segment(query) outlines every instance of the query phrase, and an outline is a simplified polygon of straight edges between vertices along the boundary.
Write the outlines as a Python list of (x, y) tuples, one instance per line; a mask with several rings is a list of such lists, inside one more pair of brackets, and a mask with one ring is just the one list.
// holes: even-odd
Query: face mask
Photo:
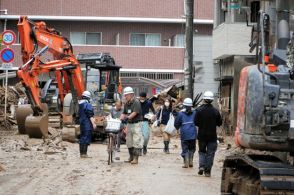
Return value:
[(192, 108), (189, 106), (184, 107), (186, 108), (186, 111), (191, 111)]
[(170, 103), (168, 102), (166, 102), (163, 104), (167, 107), (171, 106), (170, 105)]
[(144, 103), (146, 101), (144, 100), (140, 100), (141, 103)]
[(185, 106), (185, 111), (187, 114), (191, 114), (192, 112), (192, 108), (189, 106)]

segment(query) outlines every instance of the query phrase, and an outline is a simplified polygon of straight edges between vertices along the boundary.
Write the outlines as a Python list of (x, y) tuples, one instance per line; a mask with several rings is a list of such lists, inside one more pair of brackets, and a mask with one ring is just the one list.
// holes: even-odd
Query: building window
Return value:
[(120, 77), (126, 77), (128, 78), (133, 77), (131, 78), (137, 77), (137, 73), (131, 72), (120, 72)]
[(167, 80), (175, 78), (174, 77), (173, 73), (157, 73), (156, 77), (157, 75), (156, 79), (161, 80)]
[(185, 35), (183, 34), (178, 34), (174, 36), (173, 39), (173, 46), (180, 47), (184, 47), (185, 45)]
[(101, 45), (102, 43), (102, 33), (82, 32), (71, 32), (70, 35), (70, 39), (72, 44), (89, 45)]
[(86, 33), (86, 44), (89, 45), (101, 45), (101, 33)]
[(172, 73), (153, 73), (149, 72), (148, 74), (148, 72), (144, 73), (142, 72), (138, 73), (134, 72), (121, 72), (119, 77), (130, 78), (142, 77), (154, 80), (165, 80), (174, 79), (174, 74)]
[(156, 73), (139, 73), (139, 77), (142, 77), (150, 79), (156, 79)]
[(158, 33), (131, 33), (130, 36), (130, 45), (137, 46), (160, 46), (161, 44), (161, 35)]
[(72, 44), (85, 44), (85, 32), (71, 32), (70, 35), (70, 39)]

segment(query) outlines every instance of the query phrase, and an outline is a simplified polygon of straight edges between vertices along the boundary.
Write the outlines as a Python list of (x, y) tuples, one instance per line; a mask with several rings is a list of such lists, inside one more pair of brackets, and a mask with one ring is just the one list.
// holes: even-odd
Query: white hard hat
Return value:
[(214, 96), (213, 92), (209, 91), (205, 91), (203, 95), (203, 99), (206, 100), (214, 100)]
[(134, 92), (132, 87), (126, 87), (123, 92), (125, 96), (126, 95), (129, 94), (133, 94)]
[(192, 99), (190, 98), (185, 98), (183, 104), (185, 106), (192, 106), (193, 104)]
[(89, 98), (91, 98), (91, 93), (88, 91), (84, 91), (82, 94), (82, 96)]

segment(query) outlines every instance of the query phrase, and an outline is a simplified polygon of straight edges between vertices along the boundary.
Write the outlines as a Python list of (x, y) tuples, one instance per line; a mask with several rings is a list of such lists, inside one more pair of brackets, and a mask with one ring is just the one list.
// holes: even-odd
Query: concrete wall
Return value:
[(253, 27), (248, 27), (247, 28), (246, 23), (239, 23), (229, 24), (223, 23), (213, 30), (213, 59), (221, 58), (225, 56), (234, 55), (251, 55), (253, 54), (249, 53), (249, 48), (248, 44), (250, 43), (251, 39), (251, 28)]
[(194, 38), (194, 66), (195, 70), (194, 87), (194, 95), (203, 92), (207, 90), (211, 90), (212, 92), (217, 93), (218, 91), (218, 87), (219, 83), (213, 80), (219, 75), (218, 66), (213, 65), (212, 54), (212, 37), (210, 36), (206, 36), (196, 35)]

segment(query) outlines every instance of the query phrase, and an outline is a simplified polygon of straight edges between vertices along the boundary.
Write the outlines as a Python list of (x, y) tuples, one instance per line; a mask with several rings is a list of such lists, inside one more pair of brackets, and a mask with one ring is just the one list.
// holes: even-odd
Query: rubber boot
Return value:
[(170, 154), (169, 147), (169, 141), (166, 141), (166, 146), (167, 144), (166, 149), (166, 154)]
[(164, 141), (164, 152), (167, 154), (171, 153), (169, 151), (169, 141)]
[(82, 153), (81, 158), (92, 158), (87, 155), (88, 145), (86, 144), (87, 145), (83, 145), (83, 155)]
[(86, 156), (86, 152), (85, 149), (86, 151), (85, 146), (87, 145), (81, 144), (80, 145), (80, 156), (81, 158), (85, 158)]
[(139, 153), (141, 152), (141, 149), (139, 149), (135, 148), (134, 151), (134, 157), (132, 161), (131, 160), (131, 164), (138, 164)]
[(205, 169), (204, 173), (205, 175), (205, 177), (211, 177), (211, 170), (209, 169)]
[(132, 162), (131, 160), (131, 164), (138, 164), (138, 160), (139, 156), (138, 155), (134, 155), (134, 158)]
[(132, 161), (133, 161), (134, 155), (134, 148), (132, 147), (133, 148), (128, 148), (129, 154), (129, 159), (124, 162), (129, 163)]
[(199, 167), (198, 175), (203, 175), (203, 173), (205, 169), (203, 167)]
[(189, 153), (189, 167), (193, 167), (193, 161), (194, 153)]
[(183, 164), (182, 168), (188, 168), (189, 166), (189, 154), (186, 154), (184, 157), (184, 166)]
[(80, 155), (81, 159), (84, 153), (84, 148), (82, 144), (80, 144)]
[(167, 150), (167, 141), (164, 141), (164, 149), (163, 150), (165, 154)]
[(143, 154), (146, 155), (147, 153), (147, 146), (143, 146)]

